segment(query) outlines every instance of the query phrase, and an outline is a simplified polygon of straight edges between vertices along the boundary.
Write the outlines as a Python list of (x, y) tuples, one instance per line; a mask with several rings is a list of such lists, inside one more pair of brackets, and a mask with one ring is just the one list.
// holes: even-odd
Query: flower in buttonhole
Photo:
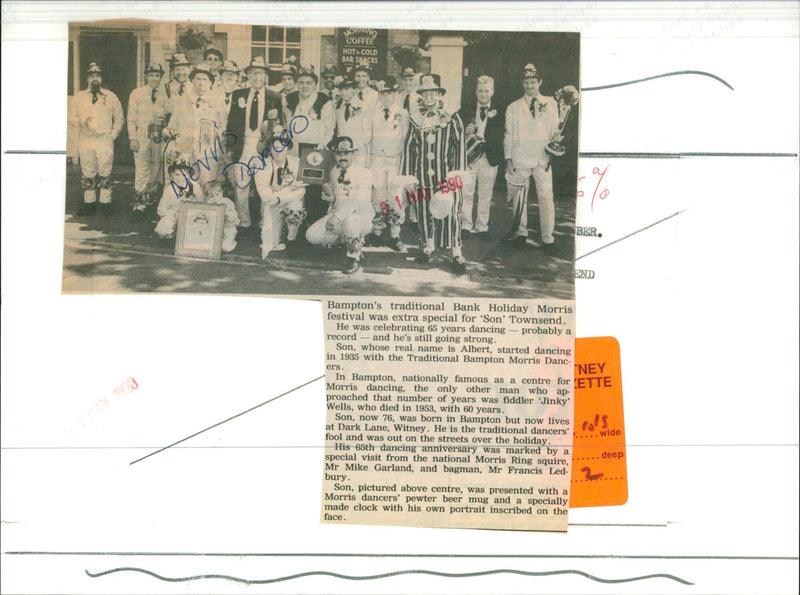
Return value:
[(244, 97), (240, 97), (238, 100), (238, 105), (240, 109), (246, 109), (246, 101)]
[(492, 118), (496, 116), (497, 114), (497, 110), (495, 109), (493, 109), (488, 112), (487, 113), (487, 118)]

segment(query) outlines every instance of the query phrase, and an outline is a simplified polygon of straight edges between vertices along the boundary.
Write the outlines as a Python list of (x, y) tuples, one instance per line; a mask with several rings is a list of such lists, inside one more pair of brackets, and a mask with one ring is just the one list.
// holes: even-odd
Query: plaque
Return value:
[(303, 182), (314, 185), (321, 185), (328, 180), (330, 171), (334, 164), (334, 160), (332, 152), (328, 150), (317, 149), (315, 144), (300, 143), (300, 162), (298, 179)]

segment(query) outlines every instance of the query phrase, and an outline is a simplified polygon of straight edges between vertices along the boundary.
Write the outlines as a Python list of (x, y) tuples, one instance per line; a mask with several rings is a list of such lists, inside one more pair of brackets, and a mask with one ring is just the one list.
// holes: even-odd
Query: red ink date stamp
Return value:
[[(463, 188), (463, 182), (461, 176), (457, 175), (440, 181), (433, 187), (435, 192), (437, 190), (443, 194), (447, 194)], [(407, 190), (405, 194), (405, 199), (408, 205), (417, 204), (425, 200), (430, 200), (431, 196), (430, 188), (418, 187), (416, 191), (411, 190)], [(389, 205), (386, 201), (381, 201), (379, 205), (383, 216), (388, 217), (391, 213)], [(397, 194), (394, 199), (401, 210), (404, 208), (400, 197)]]
[[(95, 421), (100, 415), (111, 409), (112, 403), (109, 399), (109, 395), (105, 395), (96, 401), (93, 406), (89, 409), (77, 419), (78, 424), (84, 428)], [(129, 376), (110, 391), (113, 396), (120, 399), (130, 394), (140, 386), (133, 377)], [(67, 431), (71, 433), (74, 431), (70, 426)]]

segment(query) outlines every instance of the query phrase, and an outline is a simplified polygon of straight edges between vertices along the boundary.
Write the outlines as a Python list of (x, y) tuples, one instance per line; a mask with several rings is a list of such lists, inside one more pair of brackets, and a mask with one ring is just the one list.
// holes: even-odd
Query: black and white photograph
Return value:
[[(63, 284), (64, 293), (210, 293), (303, 296), (336, 295), (384, 295), (574, 299), (575, 225), (580, 94), (579, 35), (572, 33), (325, 28), (131, 21), (103, 21), (69, 24), (67, 168)], [(180, 249), (179, 213), (185, 200), (225, 206), (221, 247), (216, 258)]]

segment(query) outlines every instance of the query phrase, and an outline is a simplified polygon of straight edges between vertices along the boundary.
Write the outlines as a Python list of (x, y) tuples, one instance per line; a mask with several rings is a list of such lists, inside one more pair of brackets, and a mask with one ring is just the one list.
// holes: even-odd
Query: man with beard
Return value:
[(102, 87), (102, 72), (97, 63), (93, 62), (88, 67), (87, 76), (88, 88), (78, 93), (73, 102), (72, 124), (79, 127), (79, 154), (81, 167), (84, 204), (77, 214), (86, 215), (95, 214), (98, 188), (101, 214), (108, 215), (111, 199), (111, 175), (114, 151), (114, 141), (120, 133), (125, 122), (120, 101), (114, 93)]
[(281, 101), (278, 95), (266, 88), (268, 69), (263, 57), (254, 57), (246, 70), (249, 87), (233, 91), (224, 145), (231, 160), (224, 173), (231, 172), (236, 196), (236, 204), (242, 228), (251, 228), (251, 219), (249, 201), (250, 186), (254, 179), (264, 175), (259, 148), (259, 144), (262, 139), (262, 130), (272, 131), (281, 118)]
[(330, 182), (322, 185), (322, 195), (325, 200), (333, 203), (330, 213), (309, 227), (306, 236), (309, 242), (316, 245), (331, 246), (339, 242), (346, 246), (346, 263), (342, 271), (345, 275), (357, 272), (360, 268), (364, 235), (371, 229), (373, 214), (371, 202), (371, 176), (369, 170), (357, 165), (351, 165), (351, 157), (354, 152), (353, 140), (344, 136), (334, 139), (332, 147), (337, 165), (333, 167), (330, 176)]
[(535, 183), (538, 202), (542, 244), (546, 249), (554, 244), (555, 210), (553, 197), (552, 172), (549, 166), (549, 156), (546, 150), (547, 144), (558, 131), (558, 107), (553, 97), (543, 96), (540, 92), (542, 78), (535, 66), (529, 63), (523, 68), (523, 97), (511, 103), (507, 108), (504, 141), (504, 151), (506, 162), (506, 178), (508, 182), (508, 200), (513, 202), (515, 215), (512, 226), (513, 247), (520, 250), (526, 246), (528, 233), (527, 224), (528, 220), (527, 201), (531, 176)]
[(160, 64), (150, 64), (145, 70), (146, 84), (132, 91), (129, 99), (127, 123), (131, 149), (134, 155), (135, 172), (134, 181), (135, 196), (132, 207), (134, 212), (143, 212), (149, 204), (154, 204), (159, 195), (158, 188), (163, 181), (160, 175), (163, 145), (161, 143), (161, 133), (164, 126), (167, 106), (167, 97), (160, 85), (165, 71)]
[(437, 246), (452, 249), (452, 269), (457, 274), (466, 273), (466, 262), (462, 255), (461, 218), (462, 192), (455, 182), (455, 176), (465, 168), (465, 144), (463, 123), (458, 113), (449, 114), (444, 108), (441, 99), (446, 90), (440, 86), (440, 76), (435, 74), (422, 76), (418, 93), (422, 99), (410, 101), (410, 128), (406, 140), (401, 161), (401, 174), (415, 176), (421, 185), (414, 200), (420, 234), (424, 242), (423, 252), (415, 259), (420, 263), (429, 263)]

